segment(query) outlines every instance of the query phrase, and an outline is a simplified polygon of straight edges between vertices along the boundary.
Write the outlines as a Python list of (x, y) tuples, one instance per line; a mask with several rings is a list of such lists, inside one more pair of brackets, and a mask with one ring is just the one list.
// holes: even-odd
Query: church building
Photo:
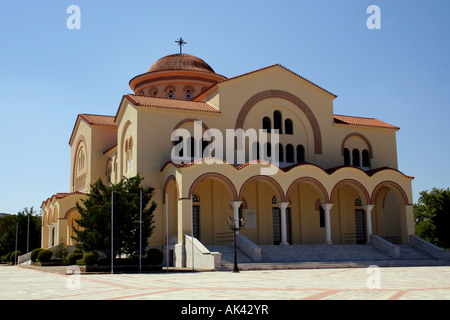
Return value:
[[(70, 139), (70, 188), (68, 193), (56, 193), (42, 203), (42, 248), (53, 247), (61, 241), (74, 246), (73, 229), (79, 216), (75, 204), (85, 197), (93, 183), (100, 178), (107, 184), (115, 184), (123, 177), (139, 175), (144, 178), (143, 185), (154, 189), (153, 200), (157, 203), (154, 234), (149, 238), (149, 246), (170, 250), (170, 261), (175, 266), (185, 266), (188, 247), (193, 235), (197, 246), (217, 246), (230, 231), (227, 221), (228, 217), (245, 218), (245, 224), (238, 233), (254, 246), (275, 245), (281, 246), (315, 244), (366, 244), (372, 235), (377, 235), (392, 243), (407, 243), (414, 230), (411, 177), (399, 171), (397, 160), (396, 126), (377, 119), (335, 114), (332, 108), (336, 95), (281, 65), (276, 64), (231, 78), (218, 74), (203, 60), (190, 54), (180, 53), (166, 56), (153, 63), (147, 71), (132, 78), (129, 83), (132, 93), (123, 95), (117, 106), (111, 108), (111, 115), (78, 114)], [(225, 140), (227, 129), (235, 132), (239, 129), (267, 132), (268, 140), (253, 145), (234, 143), (234, 150), (245, 149), (245, 161), (230, 161), (220, 149), (206, 158), (202, 153), (212, 142), (205, 138), (209, 132), (221, 133)], [(173, 161), (174, 148), (182, 141), (171, 136), (179, 128), (191, 134), (188, 145), (193, 150), (200, 150), (200, 156), (189, 155), (189, 161)], [(265, 175), (263, 169), (275, 165), (262, 160), (262, 153), (270, 156), (275, 153), (278, 159), (274, 172)], [(277, 131), (277, 144), (270, 143)], [(255, 150), (256, 157), (250, 157), (250, 150)], [(200, 133), (200, 139), (196, 139), (195, 129)]]

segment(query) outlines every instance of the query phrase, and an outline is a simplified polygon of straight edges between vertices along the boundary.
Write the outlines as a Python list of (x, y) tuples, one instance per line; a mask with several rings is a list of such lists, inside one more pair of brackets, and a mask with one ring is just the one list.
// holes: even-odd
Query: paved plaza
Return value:
[(65, 275), (64, 267), (43, 269), (29, 267), (0, 265), (0, 299), (7, 300), (142, 300), (314, 300), (450, 300), (450, 267), (446, 266), (421, 267), (339, 268), (284, 270), (241, 271), (240, 273), (224, 272), (177, 272), (173, 271), (147, 274), (79, 274)]

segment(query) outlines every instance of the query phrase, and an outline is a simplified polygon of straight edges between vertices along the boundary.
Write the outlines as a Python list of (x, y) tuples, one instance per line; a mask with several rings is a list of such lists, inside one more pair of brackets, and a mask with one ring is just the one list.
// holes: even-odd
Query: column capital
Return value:
[(233, 209), (238, 209), (241, 205), (243, 201), (231, 201), (230, 204), (231, 205)]
[(371, 204), (367, 205), (364, 205), (362, 206), (365, 211), (371, 212), (375, 205)]
[(277, 205), (280, 209), (286, 209), (290, 203), (291, 202), (278, 202)]
[(322, 208), (325, 210), (331, 210), (331, 209), (334, 204), (332, 203), (323, 203), (325, 204), (321, 204)]

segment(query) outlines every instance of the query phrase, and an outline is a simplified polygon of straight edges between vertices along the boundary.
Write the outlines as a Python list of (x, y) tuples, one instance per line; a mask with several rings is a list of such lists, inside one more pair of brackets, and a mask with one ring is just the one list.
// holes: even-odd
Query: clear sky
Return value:
[[(115, 115), (122, 95), (132, 92), (127, 83), (131, 78), (146, 71), (157, 59), (180, 50), (174, 42), (181, 36), (188, 42), (183, 51), (204, 59), (217, 73), (231, 77), (278, 63), (301, 75), (338, 96), (334, 104), (334, 113), (377, 118), (400, 127), (397, 137), (399, 170), (413, 177), (414, 203), (418, 200), (418, 192), (436, 187), (445, 188), (450, 186), (449, 156), (450, 72), (450, 0), (344, 0), (284, 0), (168, 1), (136, 0), (119, 1), (81, 0), (23, 0), (19, 1), (3, 1), (0, 11), (0, 148), (0, 212), (15, 213), (33, 205), (38, 212), (43, 200), (58, 192), (69, 192), (70, 150), (68, 143), (78, 113)], [(81, 11), (81, 29), (69, 30), (65, 24), (70, 15), (66, 11), (70, 5), (78, 5)], [(381, 29), (369, 30), (365, 22), (372, 15), (365, 12), (370, 5), (378, 5), (381, 11)]]

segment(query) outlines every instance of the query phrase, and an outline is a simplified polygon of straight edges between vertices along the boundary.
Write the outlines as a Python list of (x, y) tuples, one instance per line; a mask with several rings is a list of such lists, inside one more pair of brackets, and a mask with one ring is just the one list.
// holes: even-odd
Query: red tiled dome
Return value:
[(157, 61), (149, 68), (147, 72), (153, 72), (171, 70), (182, 70), (197, 71), (204, 72), (215, 73), (214, 71), (206, 62), (199, 58), (189, 54), (172, 54), (174, 55), (169, 55), (162, 58)]

